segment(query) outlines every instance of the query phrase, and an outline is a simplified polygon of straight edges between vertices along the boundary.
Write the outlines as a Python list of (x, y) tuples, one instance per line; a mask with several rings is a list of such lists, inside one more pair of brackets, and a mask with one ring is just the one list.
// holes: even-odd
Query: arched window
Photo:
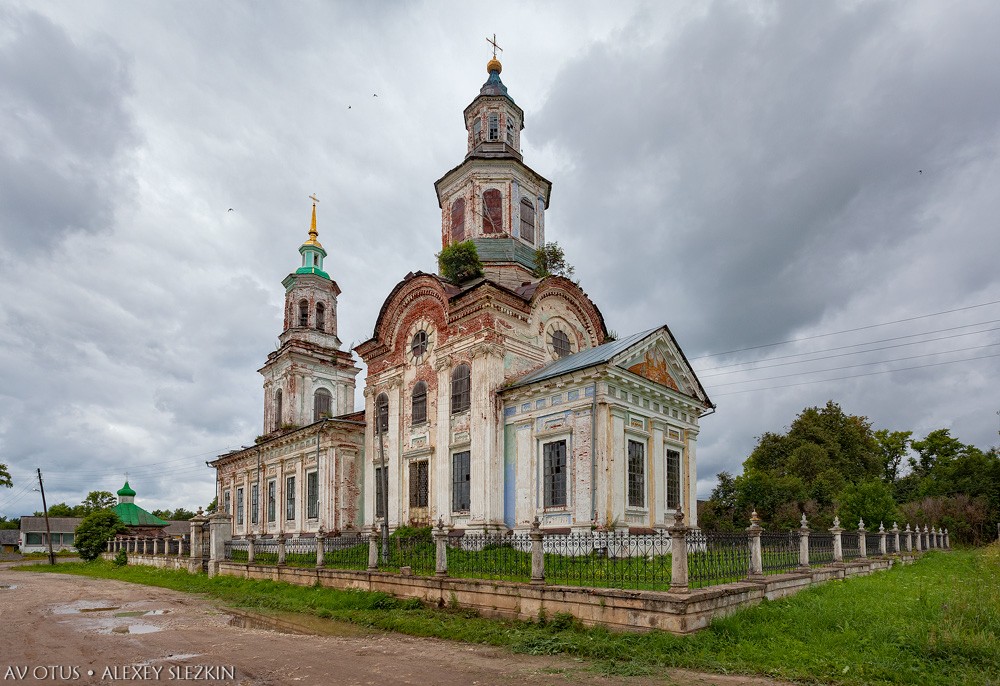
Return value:
[(534, 207), (529, 199), (525, 198), (521, 200), (520, 209), (520, 237), (533, 245), (535, 241), (535, 212)]
[(451, 210), (451, 229), (450, 236), (451, 242), (460, 242), (465, 240), (465, 202), (464, 198), (459, 198), (453, 204)]
[(411, 408), (412, 424), (419, 424), (427, 422), (427, 384), (423, 381), (418, 381), (413, 388), (411, 403)]
[(321, 303), (317, 303), (316, 308), (316, 329), (321, 331), (325, 331), (325, 306)]
[(562, 358), (572, 353), (568, 336), (564, 331), (558, 330), (552, 333), (552, 341), (554, 352), (557, 358)]
[(451, 413), (456, 414), (469, 410), (471, 403), (471, 373), (468, 365), (463, 364), (454, 369), (452, 376), (451, 391)]
[(376, 399), (376, 409), (377, 419), (376, 432), (384, 434), (389, 430), (389, 404), (387, 395), (381, 392)]
[(274, 399), (274, 419), (273, 430), (277, 430), (281, 428), (282, 424), (283, 408), (283, 394), (281, 389), (279, 389), (275, 392)]
[(329, 390), (321, 388), (314, 392), (314, 421), (332, 416), (332, 397)]
[(497, 189), (489, 189), (483, 192), (482, 232), (485, 234), (502, 233), (503, 229), (502, 219), (503, 215), (502, 210), (502, 193)]
[(422, 356), (427, 352), (429, 341), (426, 331), (420, 329), (413, 337), (411, 344), (411, 352), (414, 357), (418, 358)]
[(309, 312), (308, 303), (305, 299), (299, 302), (299, 310), (298, 323), (299, 327), (308, 327), (308, 318)]

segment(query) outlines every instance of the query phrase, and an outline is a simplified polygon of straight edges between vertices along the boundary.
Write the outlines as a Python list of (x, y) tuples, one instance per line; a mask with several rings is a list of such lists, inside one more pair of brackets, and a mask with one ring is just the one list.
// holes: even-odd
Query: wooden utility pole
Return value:
[(55, 559), (52, 545), (52, 541), (46, 502), (42, 477), (40, 468), (38, 468), (37, 473), (40, 490), (43, 503), (43, 509), (46, 526), (46, 530), (49, 554), (49, 559), (50, 565), (55, 565)]

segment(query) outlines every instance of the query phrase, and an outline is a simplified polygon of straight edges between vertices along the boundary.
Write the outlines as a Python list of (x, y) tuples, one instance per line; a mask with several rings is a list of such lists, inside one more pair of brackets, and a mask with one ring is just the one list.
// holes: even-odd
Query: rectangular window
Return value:
[(318, 472), (311, 472), (307, 474), (307, 517), (311, 519), (317, 519), (319, 515), (319, 487)]
[(26, 545), (42, 545), (42, 533), (26, 533)]
[(384, 518), (386, 510), (386, 503), (384, 495), (385, 491), (385, 487), (383, 471), (383, 467), (375, 467), (375, 492), (376, 498), (375, 503), (376, 517)]
[(259, 484), (256, 483), (251, 485), (251, 509), (250, 518), (251, 524), (257, 524), (259, 520)]
[(543, 444), (543, 469), (544, 507), (564, 507), (567, 503), (567, 490), (566, 471), (567, 467), (566, 448), (566, 440)]
[(237, 501), (236, 524), (242, 526), (244, 523), (244, 489), (241, 487), (237, 489), (236, 494)]
[(270, 524), (276, 521), (276, 481), (271, 479), (268, 483), (267, 502), (267, 520)]
[(74, 544), (74, 533), (63, 533), (62, 536), (62, 541), (63, 545), (70, 546)]
[(506, 140), (508, 145), (512, 147), (514, 146), (514, 140), (515, 130), (513, 121), (509, 117), (506, 122)]
[(409, 470), (409, 504), (411, 508), (424, 508), (428, 507), (429, 477), (428, 462), (424, 459), (423, 461), (411, 462)]
[(295, 520), (295, 503), (296, 499), (295, 490), (295, 476), (288, 476), (286, 479), (286, 490), (285, 499), (286, 513), (285, 511), (286, 520)]
[(479, 141), (481, 137), (481, 131), (482, 125), (481, 119), (477, 118), (473, 123), (473, 139), (474, 143)]
[(666, 508), (677, 509), (680, 505), (680, 452), (673, 450), (666, 450)]
[(627, 463), (628, 469), (627, 499), (629, 507), (645, 507), (645, 444), (629, 439)]
[(498, 114), (493, 113), (488, 115), (488, 141), (495, 141), (499, 140), (499, 119)]
[(464, 512), (470, 510), (470, 482), (471, 476), (470, 459), (471, 451), (464, 451), (453, 454), (453, 497), (452, 510), (458, 512)]
[(229, 515), (231, 514), (231, 492), (228, 488), (224, 492), (223, 503), (224, 501), (224, 514)]

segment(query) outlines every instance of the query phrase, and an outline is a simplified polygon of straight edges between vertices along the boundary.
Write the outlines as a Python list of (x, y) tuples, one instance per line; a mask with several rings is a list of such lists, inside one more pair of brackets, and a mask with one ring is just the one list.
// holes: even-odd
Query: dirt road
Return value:
[(384, 633), (368, 633), (357, 627), (296, 615), (285, 618), (302, 629), (326, 635), (298, 635), (251, 627), (257, 623), (201, 597), (158, 588), (66, 575), (14, 572), (0, 568), (0, 682), (48, 683), (203, 682), (219, 684), (382, 685), (410, 684), (452, 686), (573, 684), (646, 686), (672, 684), (747, 686), (773, 686), (773, 681), (672, 671), (659, 677), (625, 678), (600, 676), (589, 670), (587, 664), (571, 658), (516, 655), (494, 648)]

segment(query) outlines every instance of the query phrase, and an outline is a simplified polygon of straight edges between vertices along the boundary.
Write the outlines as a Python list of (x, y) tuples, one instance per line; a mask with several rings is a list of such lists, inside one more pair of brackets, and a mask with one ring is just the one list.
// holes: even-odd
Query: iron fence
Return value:
[(809, 561), (810, 565), (823, 565), (832, 563), (834, 560), (834, 534), (826, 532), (811, 532), (809, 539)]
[(859, 536), (859, 532), (845, 532), (841, 534), (842, 554), (844, 561), (854, 559), (860, 557)]
[(873, 557), (881, 555), (880, 545), (881, 539), (881, 534), (877, 532), (868, 532), (865, 534), (866, 538), (866, 555), (869, 557)]
[(277, 564), (278, 560), (278, 541), (275, 539), (267, 539), (259, 538), (254, 540), (254, 560), (255, 564)]
[(433, 574), (436, 569), (436, 547), (432, 540), (429, 529), (418, 534), (407, 536), (390, 536), (388, 560), (380, 560), (379, 569), (386, 571), (398, 571), (403, 567), (409, 567), (413, 574), (422, 575)]
[(798, 532), (791, 530), (785, 533), (777, 532), (761, 532), (762, 571), (766, 574), (774, 574), (792, 571), (798, 567), (799, 559), (799, 537)]
[(236, 562), (246, 562), (248, 558), (248, 550), (249, 542), (244, 539), (239, 540), (232, 540), (225, 543), (224, 555), (226, 560), (230, 560)]
[(292, 566), (316, 566), (317, 558), (316, 552), (317, 546), (317, 540), (314, 538), (292, 538), (285, 541), (285, 564)]
[(662, 589), (670, 586), (672, 565), (670, 536), (665, 531), (635, 535), (625, 531), (613, 532), (585, 532), (546, 536), (543, 547), (545, 578), (548, 583), (629, 589)]
[(324, 567), (353, 570), (365, 570), (368, 566), (369, 544), (369, 536), (365, 534), (340, 534), (342, 535), (327, 537), (324, 541)]
[(750, 553), (749, 538), (746, 533), (720, 533), (693, 531), (687, 536), (688, 555), (689, 587), (696, 588), (737, 581), (747, 577), (750, 565)]
[(500, 579), (526, 582), (531, 580), (531, 542), (529, 534), (510, 532), (503, 533), (471, 533), (467, 532), (460, 536), (449, 536), (447, 540), (447, 559), (449, 576), (467, 578), (490, 579)]

